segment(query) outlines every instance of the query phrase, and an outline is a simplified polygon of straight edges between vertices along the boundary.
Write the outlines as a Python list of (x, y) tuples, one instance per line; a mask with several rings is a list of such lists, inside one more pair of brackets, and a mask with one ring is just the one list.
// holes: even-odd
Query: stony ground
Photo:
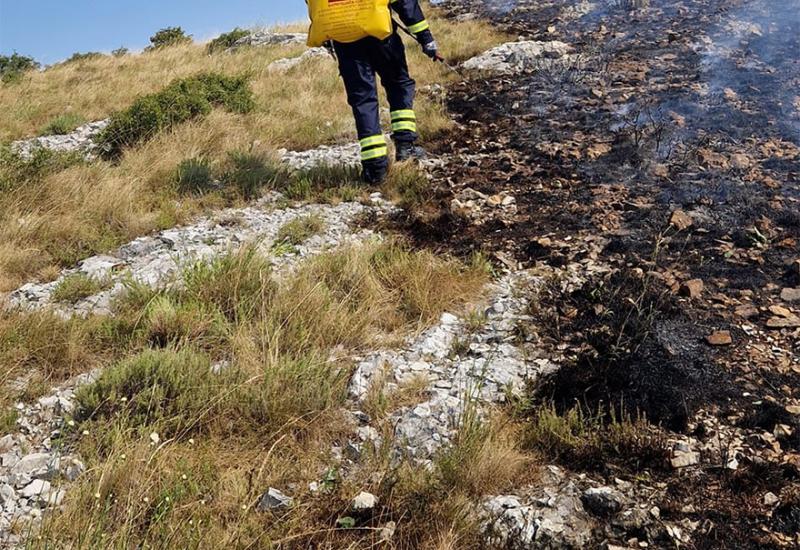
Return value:
[[(606, 405), (620, 414), (643, 414), (652, 423), (661, 452), (648, 456), (600, 456), (586, 462), (552, 459), (510, 494), (486, 495), (481, 506), (487, 548), (797, 548), (800, 528), (800, 413), (797, 300), (800, 281), (797, 204), (800, 151), (796, 12), (779, 13), (762, 2), (546, 2), (544, 1), (444, 3), (455, 17), (487, 16), (524, 38), (464, 63), (465, 79), (447, 94), (459, 130), (434, 147), (437, 161), (427, 164), (436, 190), (435, 203), (400, 213), (375, 195), (371, 204), (285, 206), (276, 197), (136, 241), (107, 256), (87, 259), (60, 279), (79, 273), (110, 279), (110, 287), (73, 305), (55, 304), (67, 315), (102, 308), (129, 276), (151, 285), (167, 282), (181, 262), (211, 257), (255, 238), (285, 268), (308, 256), (375, 233), (353, 224), (366, 213), (380, 214), (373, 230), (402, 232), (420, 246), (464, 255), (480, 249), (494, 256), (499, 274), (477, 314), (446, 313), (436, 325), (396, 347), (358, 357), (350, 388), (353, 440), (336, 451), (349, 470), (357, 469), (364, 453), (390, 444), (393, 457), (425, 463), (451, 442), (471, 405), (483, 416), (522, 398), (565, 411), (579, 402), (590, 411)], [(67, 420), (75, 387), (91, 380), (91, 373), (58, 388), (35, 404), (20, 404), (19, 432), (0, 438), (0, 530), (19, 518), (36, 518), (59, 501), (83, 468), (79, 458), (50, 444)], [(390, 430), (363, 411), (375, 386), (394, 390), (423, 380), (419, 398), (390, 412)], [(286, 253), (275, 254), (274, 235), (285, 222), (310, 213), (325, 218), (327, 231)], [(323, 161), (351, 164), (357, 156), (353, 145), (282, 154), (293, 169)], [(54, 284), (29, 284), (12, 294), (13, 306), (49, 307)], [(290, 506), (286, 488), (269, 488), (258, 506), (264, 510)], [(361, 493), (353, 505), (360, 511), (378, 506), (373, 494)]]

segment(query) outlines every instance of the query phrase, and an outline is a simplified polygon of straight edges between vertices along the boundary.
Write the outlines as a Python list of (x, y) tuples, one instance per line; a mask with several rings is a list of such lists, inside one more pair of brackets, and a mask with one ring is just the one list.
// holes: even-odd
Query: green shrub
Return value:
[(222, 178), (225, 183), (236, 188), (243, 198), (249, 200), (257, 197), (263, 188), (275, 188), (279, 186), (283, 186), (288, 177), (286, 170), (264, 154), (243, 152), (232, 152), (229, 157), (230, 166)]
[(209, 358), (189, 350), (147, 350), (104, 371), (100, 378), (95, 384), (80, 389), (75, 396), (79, 405), (76, 417), (80, 422), (92, 418), (106, 418), (123, 413), (126, 421), (133, 427), (150, 426), (160, 423), (160, 428), (172, 435), (193, 423), (196, 417), (192, 415), (212, 406), (214, 389), (219, 380), (212, 384), (212, 379), (217, 377), (212, 373)]
[(215, 182), (209, 161), (205, 158), (201, 157), (182, 161), (179, 165), (176, 172), (176, 184), (178, 192), (182, 194), (203, 194), (213, 190), (215, 187)]
[(170, 27), (159, 30), (150, 39), (151, 45), (146, 48), (145, 51), (149, 51), (191, 42), (191, 36), (185, 34), (184, 30), (180, 27)]
[(116, 49), (111, 52), (112, 56), (117, 57), (117, 58), (126, 56), (129, 52), (129, 49), (125, 47), (121, 47), (117, 49)]
[(105, 54), (98, 52), (88, 52), (84, 53), (76, 52), (71, 57), (64, 61), (64, 63), (73, 63), (96, 59), (101, 57)]
[(109, 287), (108, 283), (90, 277), (83, 273), (75, 273), (64, 278), (54, 289), (51, 296), (54, 301), (74, 304)]
[(226, 50), (231, 47), (240, 39), (251, 34), (247, 31), (238, 27), (227, 33), (222, 34), (208, 43), (207, 48), (207, 53), (212, 54)]
[(22, 56), (16, 53), (9, 56), (0, 56), (0, 80), (5, 83), (17, 81), (26, 72), (40, 68), (40, 64), (30, 57)]
[(65, 113), (54, 118), (44, 127), (40, 133), (41, 136), (54, 135), (64, 135), (68, 134), (86, 122), (85, 121), (84, 117), (76, 113)]
[(14, 153), (7, 147), (0, 147), (0, 192), (9, 191), (42, 179), (48, 175), (65, 169), (71, 166), (84, 162), (83, 157), (78, 153), (56, 152), (42, 148), (34, 150), (31, 158), (24, 159)]
[(176, 124), (207, 115), (213, 107), (223, 107), (230, 111), (244, 113), (251, 111), (254, 103), (247, 77), (242, 76), (234, 77), (210, 73), (195, 76), (173, 82), (160, 92), (140, 97), (126, 110), (113, 115), (107, 128), (98, 136), (97, 141), (103, 154), (107, 157), (118, 157), (122, 152), (123, 148), (132, 146)]

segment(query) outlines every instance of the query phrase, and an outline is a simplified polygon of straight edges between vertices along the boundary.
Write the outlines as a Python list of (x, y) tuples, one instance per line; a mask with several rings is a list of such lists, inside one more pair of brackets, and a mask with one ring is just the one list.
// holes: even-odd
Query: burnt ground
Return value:
[[(404, 229), (415, 243), (464, 255), (480, 249), (507, 267), (539, 268), (553, 274), (553, 282), (532, 302), (533, 327), (543, 347), (565, 367), (536, 392), (564, 410), (578, 403), (589, 409), (607, 405), (634, 411), (673, 434), (705, 440), (715, 436), (698, 417), (712, 418), (743, 433), (747, 443), (738, 453), (738, 466), (662, 473), (668, 488), (661, 506), (666, 518), (698, 522), (691, 545), (696, 548), (770, 548), (799, 545), (800, 507), (796, 482), (800, 456), (800, 340), (799, 303), (790, 291), (800, 283), (800, 1), (652, 0), (647, 8), (628, 9), (629, 2), (598, 2), (585, 16), (575, 16), (576, 1), (469, 1), (445, 4), (454, 16), (479, 13), (525, 39), (568, 42), (576, 56), (566, 63), (545, 63), (536, 71), (519, 76), (469, 77), (449, 91), (449, 105), (460, 127), (435, 145), (436, 152), (462, 159), (433, 173), (436, 201), (401, 221)], [(762, 498), (768, 490), (780, 496), (780, 505), (767, 507)], [(562, 280), (565, 273), (582, 273), (581, 284)]]

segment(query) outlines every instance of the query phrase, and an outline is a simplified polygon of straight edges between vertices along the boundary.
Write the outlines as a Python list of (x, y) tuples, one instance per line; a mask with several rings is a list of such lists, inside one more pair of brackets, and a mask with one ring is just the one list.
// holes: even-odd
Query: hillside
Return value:
[(173, 28), (158, 33), (149, 52), (81, 55), (43, 70), (25, 66), (0, 82), (0, 498), (0, 548), (253, 548), (540, 549), (622, 548), (763, 549), (800, 547), (800, 216), (800, 94), (800, 5), (759, 0), (655, 0), (631, 2), (444, 0), (427, 13), (448, 65), (433, 63), (408, 42), (426, 160), (395, 164), (379, 189), (360, 184), (353, 122), (334, 60), (325, 51), (305, 48), (302, 26), (232, 32), (211, 45), (192, 43)]

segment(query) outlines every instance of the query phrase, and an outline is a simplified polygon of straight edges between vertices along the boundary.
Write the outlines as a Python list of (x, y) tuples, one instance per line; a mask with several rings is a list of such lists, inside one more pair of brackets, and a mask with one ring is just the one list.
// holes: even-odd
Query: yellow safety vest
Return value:
[(308, 0), (308, 7), (311, 24), (308, 37), (308, 47), (318, 47), (328, 40), (346, 43), (353, 42), (371, 35), (382, 40), (390, 36), (393, 31), (392, 22), (389, 6), (390, 0)]

